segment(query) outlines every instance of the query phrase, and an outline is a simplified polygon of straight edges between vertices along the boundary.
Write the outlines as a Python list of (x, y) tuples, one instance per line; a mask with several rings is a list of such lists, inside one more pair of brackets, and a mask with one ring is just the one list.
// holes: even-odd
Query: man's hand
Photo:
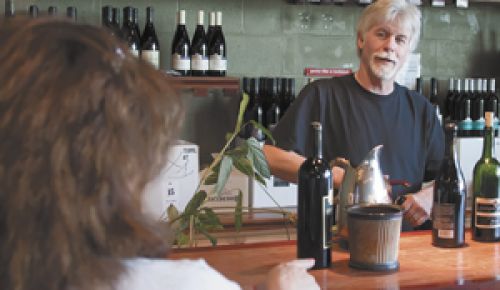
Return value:
[(406, 199), (402, 206), (404, 210), (404, 218), (408, 220), (412, 226), (416, 227), (424, 223), (428, 219), (430, 218), (432, 209), (433, 199), (433, 187), (434, 183), (432, 183), (427, 185), (420, 191), (414, 194), (410, 194), (406, 195)]
[(314, 259), (299, 259), (279, 264), (270, 271), (267, 277), (265, 289), (270, 290), (319, 290), (320, 288), (314, 277), (307, 272), (307, 269), (313, 267), (315, 262)]

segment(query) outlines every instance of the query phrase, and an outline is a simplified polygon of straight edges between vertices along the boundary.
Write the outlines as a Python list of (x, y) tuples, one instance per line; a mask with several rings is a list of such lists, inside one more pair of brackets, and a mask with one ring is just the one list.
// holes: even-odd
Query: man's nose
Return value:
[(395, 36), (389, 36), (391, 37), (387, 37), (385, 41), (385, 45), (384, 47), (386, 51), (394, 51), (396, 48), (397, 47), (396, 38)]

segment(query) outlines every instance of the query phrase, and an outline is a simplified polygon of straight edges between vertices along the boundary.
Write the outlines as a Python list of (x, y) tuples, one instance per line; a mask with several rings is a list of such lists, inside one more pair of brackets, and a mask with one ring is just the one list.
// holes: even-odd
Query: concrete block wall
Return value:
[[(219, 10), (223, 12), (223, 27), (228, 48), (228, 74), (232, 76), (278, 76), (297, 77), (297, 87), (304, 83), (303, 72), (304, 67), (340, 67), (356, 69), (358, 65), (355, 46), (355, 29), (362, 7), (349, 3), (343, 6), (327, 5), (291, 5), (282, 0), (86, 0), (17, 0), (15, 4), (17, 12), (25, 11), (30, 4), (36, 4), (44, 13), (51, 4), (59, 8), (59, 14), (64, 14), (67, 6), (77, 6), (79, 21), (99, 25), (101, 17), (101, 6), (112, 5), (116, 7), (134, 6), (139, 8), (139, 21), (141, 30), (144, 26), (146, 6), (155, 6), (155, 26), (160, 39), (162, 68), (170, 68), (170, 47), (175, 28), (176, 10), (186, 9), (187, 28), (191, 38), (195, 28), (197, 11), (202, 8), (206, 13), (205, 23), (208, 24), (208, 12)], [(471, 2), (469, 9), (459, 9), (454, 7), (434, 8), (427, 5), (422, 7), (423, 20), (421, 41), (417, 49), (422, 55), (422, 76), (427, 79), (437, 76), (440, 80), (440, 91), (443, 95), (447, 87), (447, 79), (451, 77), (500, 77), (500, 3), (485, 3)], [(202, 163), (209, 161), (208, 153), (219, 150), (225, 131), (231, 130), (233, 117), (226, 118), (235, 114), (237, 102), (216, 94), (205, 98), (187, 98), (188, 115), (182, 137), (201, 145)], [(223, 132), (214, 137), (201, 137), (200, 127), (217, 128)], [(200, 116), (211, 116), (209, 124)], [(2, 2), (0, 13), (4, 14)]]

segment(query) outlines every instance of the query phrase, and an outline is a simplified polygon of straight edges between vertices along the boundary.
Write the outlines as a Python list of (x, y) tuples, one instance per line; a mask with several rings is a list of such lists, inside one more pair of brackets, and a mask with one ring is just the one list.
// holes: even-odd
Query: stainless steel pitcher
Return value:
[(337, 203), (337, 234), (346, 241), (348, 237), (347, 218), (347, 209), (353, 205), (360, 204), (390, 204), (391, 202), (386, 181), (380, 167), (379, 156), (383, 145), (377, 145), (370, 151), (362, 162), (356, 168), (352, 167), (349, 161), (343, 158), (337, 158), (332, 165), (341, 167), (345, 170), (345, 174), (343, 180), (339, 189), (339, 193), (336, 199)]

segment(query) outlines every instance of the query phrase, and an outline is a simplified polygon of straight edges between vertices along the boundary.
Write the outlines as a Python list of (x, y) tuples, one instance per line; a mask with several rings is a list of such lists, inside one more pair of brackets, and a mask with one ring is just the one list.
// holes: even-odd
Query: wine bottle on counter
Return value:
[(30, 5), (28, 9), (28, 14), (29, 14), (31, 18), (37, 18), (39, 14), (39, 9), (37, 5)]
[(209, 23), (209, 24), (206, 35), (207, 43), (207, 47), (211, 43), (213, 36), (215, 32), (216, 18), (216, 13), (214, 12), (210, 12)]
[(139, 52), (140, 46), (140, 40), (134, 25), (133, 20), (133, 7), (128, 6), (123, 9), (124, 19), (122, 29), (122, 35), (125, 40), (128, 44), (130, 52), (135, 56), (139, 58), (140, 50)]
[(141, 42), (141, 58), (148, 62), (157, 69), (161, 68), (160, 67), (160, 46), (157, 35), (155, 31), (154, 22), (154, 7), (146, 7), (146, 18), (147, 18), (144, 30), (142, 35)]
[(71, 20), (75, 22), (77, 22), (77, 8), (72, 6), (68, 7), (67, 6), (66, 12), (66, 16)]
[(471, 225), (472, 231), (472, 239), (479, 241), (500, 241), (500, 163), (494, 157), (495, 137), (494, 139), (493, 118), (494, 120), (493, 112), (485, 112), (485, 127), (483, 139), (483, 149), (481, 157), (474, 167), (473, 174), (473, 197)]
[(48, 9), (48, 15), (53, 16), (57, 16), (58, 10), (56, 6), (50, 6)]
[(298, 175), (297, 237), (297, 252), (298, 258), (315, 258), (315, 264), (313, 269), (329, 268), (331, 264), (331, 230), (333, 223), (333, 199), (332, 174), (328, 162), (323, 158), (322, 147), (322, 127), (320, 122), (312, 122), (313, 134), (312, 139), (314, 143), (314, 154), (305, 160), (300, 167)]
[(15, 13), (14, 0), (6, 0), (5, 3), (5, 16), (6, 18), (10, 17), (14, 17), (15, 15)]
[(214, 76), (225, 76), (227, 71), (227, 57), (226, 59), (227, 49), (224, 36), (222, 28), (222, 12), (218, 11), (216, 13), (216, 25), (214, 34), (209, 45), (209, 75)]
[(455, 149), (455, 142), (457, 134), (457, 129), (455, 123), (451, 122), (445, 125), (445, 155), (442, 163), (441, 168), (435, 181), (432, 214), (432, 243), (434, 246), (447, 248), (464, 246), (465, 242), (465, 210), (466, 184), (457, 156)]
[(192, 40), (190, 56), (191, 58), (191, 72), (193, 76), (203, 76), (207, 75), (209, 69), (208, 48), (207, 39), (205, 34), (204, 25), (204, 11), (199, 9), (198, 14), (198, 19), (194, 35)]
[(186, 29), (185, 22), (185, 10), (180, 10), (178, 13), (177, 25), (175, 34), (172, 43), (171, 55), (171, 59), (172, 69), (181, 74), (179, 75), (185, 76), (189, 75), (191, 67), (189, 52), (190, 52), (190, 42), (188, 34)]

